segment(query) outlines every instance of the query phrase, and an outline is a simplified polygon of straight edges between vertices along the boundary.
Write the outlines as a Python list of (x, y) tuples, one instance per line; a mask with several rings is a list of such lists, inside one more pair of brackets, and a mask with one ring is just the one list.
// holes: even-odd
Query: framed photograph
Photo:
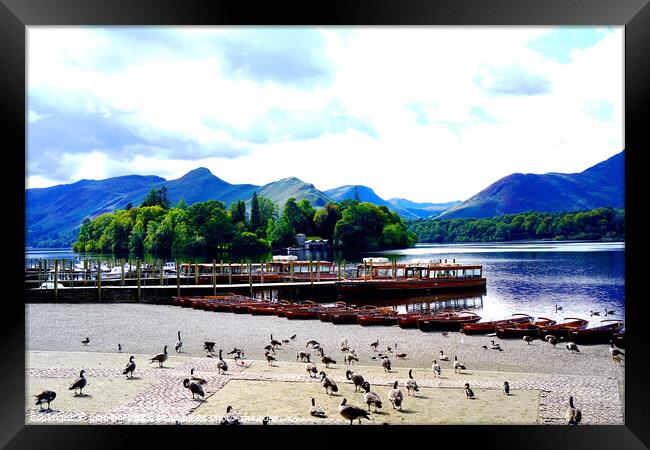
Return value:
[(30, 448), (46, 441), (63, 448), (83, 442), (97, 448), (126, 444), (134, 434), (155, 438), (157, 433), (242, 439), (237, 430), (267, 425), (268, 434), (319, 436), (333, 425), (341, 437), (387, 437), (393, 427), (357, 427), (361, 424), (408, 426), (423, 438), (443, 426), (456, 435), (543, 448), (575, 441), (591, 448), (644, 448), (650, 444), (647, 428), (646, 352), (641, 342), (646, 307), (640, 293), (640, 202), (641, 138), (647, 102), (650, 7), (645, 0), (561, 2), (450, 1), (401, 4), (393, 1), (327, 3), (314, 12), (288, 4), (247, 7), (230, 2), (56, 2), (1, 0), (2, 70), (8, 138), (25, 152), (17, 170), (6, 171), (13, 213), (25, 218), (5, 227), (13, 253), (22, 255), (24, 286), (8, 297), (5, 407), (1, 441), (9, 448)]

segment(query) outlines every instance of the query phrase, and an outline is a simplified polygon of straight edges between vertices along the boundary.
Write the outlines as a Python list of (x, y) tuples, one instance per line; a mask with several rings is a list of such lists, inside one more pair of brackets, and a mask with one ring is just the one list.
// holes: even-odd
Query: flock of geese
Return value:
[[(360, 424), (362, 419), (372, 420), (370, 416), (372, 406), (376, 412), (384, 406), (379, 395), (371, 390), (371, 385), (361, 374), (347, 369), (344, 376), (355, 386), (355, 392), (363, 392), (363, 401), (367, 406), (367, 410), (347, 403), (347, 398), (344, 398), (338, 407), (338, 413), (352, 424), (356, 419)], [(335, 359), (325, 354), (325, 350), (317, 340), (310, 339), (304, 347), (312, 351), (299, 351), (295, 358), (305, 363), (305, 369), (311, 378), (318, 378), (327, 395), (332, 395), (339, 390), (335, 381), (324, 370), (319, 371), (315, 363), (311, 361), (312, 354), (316, 354), (327, 369), (330, 364), (338, 364)], [(377, 352), (377, 356), (371, 356), (372, 360), (380, 359), (385, 372), (391, 372), (390, 352), (400, 359), (407, 357), (406, 353), (395, 353), (397, 346), (387, 348), (385, 353), (379, 346), (379, 339), (369, 344), (372, 351)], [(205, 396), (203, 386), (208, 382), (204, 379), (196, 376), (192, 367), (189, 377), (182, 379), (182, 386), (189, 390), (193, 399), (203, 400)], [(271, 333), (269, 344), (264, 347), (266, 360), (271, 367), (276, 360), (275, 354), (278, 349), (296, 339), (296, 334), (279, 342)], [(388, 392), (388, 398), (393, 408), (401, 411), (404, 398), (397, 379)], [(571, 395), (565, 417), (569, 424), (576, 425), (580, 423), (582, 417), (581, 410), (575, 407)], [(351, 366), (359, 360), (354, 349), (348, 346), (347, 339), (343, 339), (340, 350), (345, 354), (343, 360), (345, 364)], [(44, 403), (49, 411), (51, 402), (56, 398), (56, 392), (48, 389), (34, 396), (42, 411)], [(83, 396), (83, 390), (87, 383), (85, 370), (81, 370), (78, 377), (67, 390), (73, 390), (75, 396)], [(241, 423), (241, 416), (229, 405), (220, 424), (233, 425)], [(413, 376), (413, 370), (409, 368), (408, 379), (404, 384), (408, 396), (414, 396), (421, 390)], [(442, 369), (438, 361), (450, 361), (448, 356), (441, 350), (431, 366), (434, 378), (441, 378)], [(310, 416), (324, 418), (328, 415), (322, 407), (316, 404), (315, 398), (311, 398)], [(149, 364), (157, 362), (161, 368), (169, 357), (167, 350), (168, 346), (164, 345), (163, 352), (149, 358)], [(228, 365), (223, 358), (223, 350), (219, 349), (216, 365), (219, 374), (225, 374), (228, 370)], [(135, 356), (131, 356), (122, 373), (130, 380), (136, 369)], [(229, 353), (238, 365), (243, 365), (244, 349), (235, 348)], [(455, 373), (463, 373), (468, 368), (455, 357), (452, 366)], [(625, 355), (611, 343), (610, 350), (613, 359), (619, 362)], [(209, 358), (214, 355), (215, 342), (206, 341), (203, 348)], [(469, 384), (465, 382), (464, 391), (467, 399), (477, 399)], [(177, 353), (181, 353), (183, 346), (180, 330), (177, 332), (178, 340), (174, 348)], [(506, 396), (510, 395), (510, 385), (506, 380), (503, 384), (503, 391)], [(574, 343), (568, 343), (566, 347), (574, 353), (580, 351)], [(493, 350), (503, 351), (499, 344), (492, 340), (490, 346)], [(553, 336), (547, 336), (546, 340), (554, 346), (558, 343)], [(85, 346), (89, 344), (90, 340), (87, 336), (81, 343)], [(268, 424), (271, 419), (267, 415), (263, 420), (263, 425)], [(123, 346), (118, 342), (118, 352), (122, 352)], [(530, 345), (530, 340), (524, 337), (525, 341)]]

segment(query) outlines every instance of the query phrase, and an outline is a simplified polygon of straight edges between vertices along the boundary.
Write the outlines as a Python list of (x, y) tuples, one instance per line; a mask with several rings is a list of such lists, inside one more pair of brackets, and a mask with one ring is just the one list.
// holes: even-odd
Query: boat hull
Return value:
[(378, 314), (372, 315), (368, 315), (359, 314), (357, 317), (357, 323), (362, 326), (392, 326), (398, 324), (398, 319), (397, 315), (393, 314), (389, 315)]
[(508, 319), (481, 323), (482, 322), (463, 323), (462, 327), (465, 334), (470, 335), (482, 334), (495, 333), (497, 326), (506, 326), (512, 324), (519, 323), (523, 323), (530, 322), (532, 319), (528, 317)]
[(389, 279), (373, 280), (348, 280), (340, 281), (336, 283), (339, 298), (346, 299), (360, 299), (378, 297), (396, 297), (411, 296), (415, 293), (432, 293), (440, 291), (460, 289), (485, 289), (486, 285), (486, 278), (453, 278), (449, 279), (433, 278), (418, 280), (393, 280)]
[(285, 309), (284, 313), (286, 318), (290, 320), (318, 320), (318, 309), (308, 308), (291, 308), (289, 309)]
[(470, 323), (477, 322), (482, 318), (479, 316), (464, 319), (454, 319), (432, 318), (419, 318), (417, 321), (417, 327), (422, 331), (428, 332), (429, 331), (458, 331), (462, 329), (462, 323)]
[(621, 347), (616, 343), (615, 336), (623, 326), (621, 325), (611, 324), (613, 325), (591, 328), (587, 328), (576, 330), (571, 330), (569, 333), (569, 339), (577, 344), (589, 345), (590, 344), (609, 344), (613, 339), (616, 346)]

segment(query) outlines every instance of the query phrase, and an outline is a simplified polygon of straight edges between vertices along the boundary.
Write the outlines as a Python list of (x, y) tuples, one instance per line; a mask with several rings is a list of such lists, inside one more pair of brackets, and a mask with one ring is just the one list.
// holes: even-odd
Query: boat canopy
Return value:
[(389, 259), (385, 257), (365, 257), (367, 258), (363, 258), (363, 262), (366, 263), (381, 264), (385, 264), (389, 262)]
[(274, 261), (296, 261), (298, 258), (298, 256), (294, 255), (275, 255), (277, 256), (273, 256), (272, 259)]

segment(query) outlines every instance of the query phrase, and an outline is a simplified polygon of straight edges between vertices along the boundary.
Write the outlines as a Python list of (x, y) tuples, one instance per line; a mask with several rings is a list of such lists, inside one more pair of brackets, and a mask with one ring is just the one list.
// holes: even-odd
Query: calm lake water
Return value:
[[(535, 242), (463, 244), (424, 244), (408, 249), (387, 251), (362, 255), (334, 255), (330, 252), (309, 253), (305, 252), (297, 253), (300, 259), (331, 259), (345, 258), (350, 263), (361, 260), (362, 256), (383, 256), (400, 261), (415, 259), (454, 259), (460, 263), (483, 265), (483, 274), (487, 279), (487, 291), (482, 294), (469, 294), (458, 299), (459, 303), (476, 307), (476, 312), (486, 320), (497, 319), (516, 313), (524, 313), (560, 320), (565, 317), (578, 317), (590, 320), (590, 326), (598, 325), (602, 319), (624, 319), (625, 293), (625, 244), (621, 242)], [(26, 260), (51, 258), (78, 259), (80, 255), (67, 251), (32, 250), (25, 253)], [(408, 302), (417, 306), (431, 302), (436, 299), (419, 297)], [(614, 315), (605, 315), (605, 309), (615, 311)], [(591, 316), (591, 311), (600, 311), (600, 316)], [(556, 305), (563, 309), (556, 312)], [(406, 310), (403, 305), (398, 310)]]

